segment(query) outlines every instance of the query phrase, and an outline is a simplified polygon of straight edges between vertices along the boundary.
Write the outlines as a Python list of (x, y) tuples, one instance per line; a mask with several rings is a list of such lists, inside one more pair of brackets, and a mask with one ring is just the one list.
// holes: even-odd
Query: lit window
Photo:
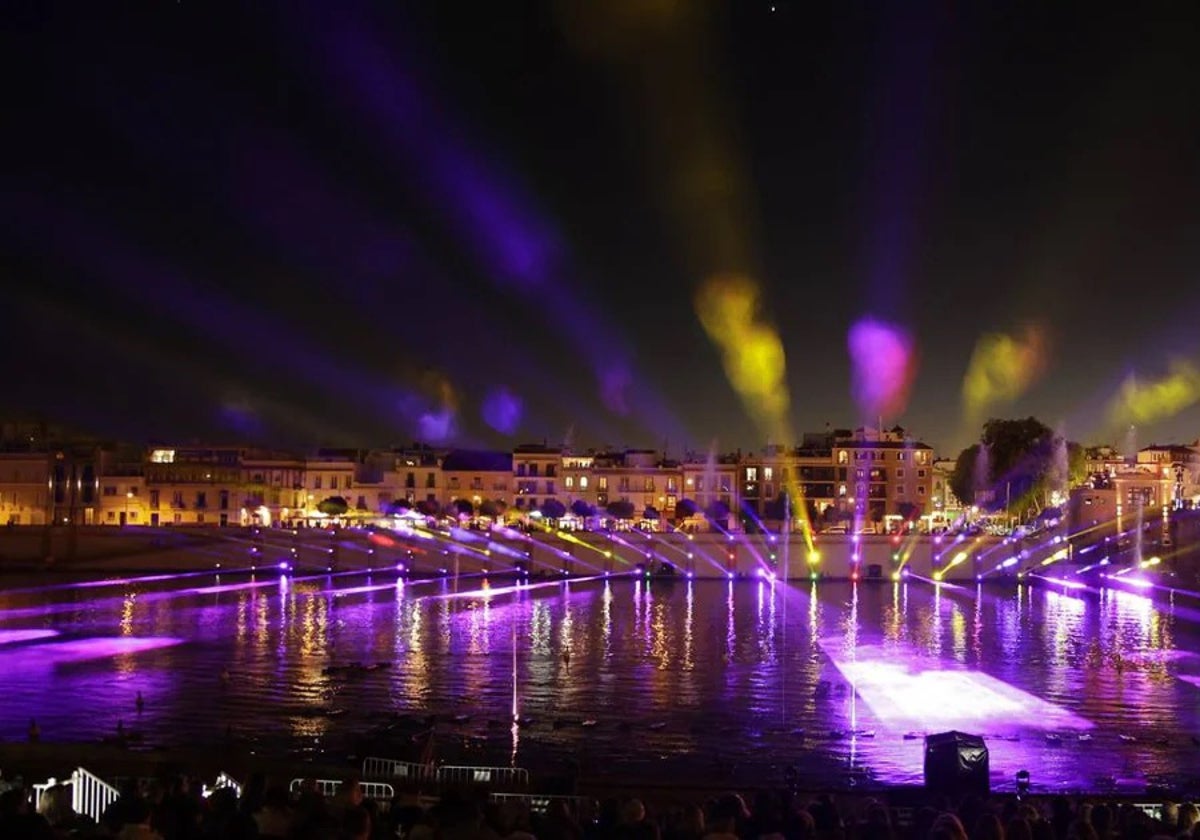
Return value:
[(848, 463), (848, 453), (844, 450), (840, 450), (838, 453), (838, 464), (844, 464)]
[(173, 463), (175, 460), (175, 450), (162, 449), (152, 450), (151, 457), (151, 462), (156, 463)]
[(564, 485), (565, 489), (569, 491), (574, 489), (574, 477), (569, 475), (564, 477)]
[(580, 476), (579, 481), (579, 489), (587, 489), (588, 485), (588, 476)]
[(753, 467), (747, 467), (746, 470), (746, 481), (751, 482), (757, 481), (757, 468)]
[(763, 475), (765, 481), (773, 481), (773, 467), (768, 466), (763, 468)]
[(896, 477), (901, 479), (905, 477), (904, 476), (905, 472), (903, 468), (898, 468), (896, 471)]

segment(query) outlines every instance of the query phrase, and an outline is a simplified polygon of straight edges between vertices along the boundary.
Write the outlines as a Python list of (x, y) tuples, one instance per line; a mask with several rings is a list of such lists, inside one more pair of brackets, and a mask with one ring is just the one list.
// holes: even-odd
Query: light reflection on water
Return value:
[[(675, 766), (690, 774), (779, 780), (788, 765), (830, 784), (859, 782), (865, 775), (889, 784), (921, 781), (922, 741), (902, 737), (921, 713), (882, 707), (881, 684), (913, 698), (930, 685), (956, 695), (936, 698), (937, 706), (967, 712), (989, 738), (994, 777), (1006, 782), (1018, 768), (1033, 769), (1040, 784), (1080, 788), (1104, 787), (1106, 779), (1180, 774), (1200, 764), (1192, 737), (1200, 726), (1200, 641), (1188, 609), (1125, 591), (1082, 592), (1023, 586), (1005, 590), (905, 583), (662, 582), (627, 578), (512, 589), (505, 583), (464, 592), (443, 581), (394, 583), (375, 579), (270, 580), (173, 591), (169, 580), (82, 600), (90, 589), (8, 593), (0, 611), (0, 631), (53, 630), (59, 635), (24, 634), (0, 648), (0, 666), (9, 677), (0, 711), (0, 737), (19, 738), (35, 716), (46, 740), (83, 740), (112, 734), (119, 717), (151, 743), (204, 743), (230, 729), (272, 748), (347, 750), (354, 737), (396, 715), (468, 715), (467, 721), (440, 724), (437, 748), (442, 758), (539, 766), (577, 756), (586, 770), (657, 773)], [(55, 645), (105, 638), (181, 638), (181, 645), (123, 650), (101, 641), (65, 657)], [(370, 674), (330, 673), (325, 669), (354, 662), (391, 664)], [(148, 706), (132, 726), (135, 692), (142, 691)], [(1062, 744), (1047, 742), (1043, 725), (1059, 725)], [(994, 699), (995, 715), (977, 707), (983, 697)], [(866, 679), (858, 692), (845, 679)], [(510, 727), (514, 707), (523, 724)], [(1088, 727), (1092, 741), (1075, 737)]]

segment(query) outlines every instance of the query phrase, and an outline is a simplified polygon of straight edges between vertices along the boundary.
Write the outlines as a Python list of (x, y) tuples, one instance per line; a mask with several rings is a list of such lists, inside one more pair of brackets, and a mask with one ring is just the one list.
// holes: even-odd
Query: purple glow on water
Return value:
[(1048, 583), (1074, 589), (1086, 589), (1088, 585), (1082, 582), (1060, 578), (1043, 577), (1042, 580)]
[(59, 631), (53, 630), (25, 629), (17, 629), (15, 630), (0, 630), (0, 645), (13, 644), (29, 641), (57, 636)]
[(14, 651), (0, 655), (0, 667), (20, 667), (35, 663), (54, 665), (140, 653), (181, 644), (183, 640), (178, 638), (118, 636), (114, 637), (101, 637), (51, 642), (18, 648)]
[[(337, 575), (289, 578), (286, 588), (234, 587), (200, 594), (170, 581), (121, 598), (89, 600), (82, 592), (29, 593), (7, 601), (19, 610), (42, 610), (25, 621), (29, 630), (55, 629), (82, 649), (51, 653), (61, 640), (15, 644), (0, 651), (8, 675), (0, 711), (0, 738), (21, 738), (30, 716), (42, 723), (44, 740), (91, 740), (112, 732), (117, 718), (146, 731), (148, 742), (212, 743), (233, 716), (235, 729), (254, 733), (264, 754), (303, 744), (338, 757), (382, 715), (470, 714), (461, 740), (477, 744), (469, 757), (457, 738), (446, 738), (446, 760), (489, 764), (511, 762), (512, 743), (489, 740), (489, 721), (510, 722), (514, 672), (521, 714), (541, 723), (523, 727), (516, 760), (523, 766), (553, 765), (584, 747), (618, 773), (657, 772), (704, 773), (715, 750), (731, 757), (748, 778), (771, 783), (799, 748), (784, 744), (793, 728), (807, 729), (802, 770), (822, 785), (838, 787), (848, 760), (882, 783), (921, 783), (922, 744), (902, 735), (952, 724), (988, 738), (996, 779), (1010, 782), (1015, 769), (1034, 768), (1038, 784), (1089, 787), (1097, 777), (1178, 770), (1189, 757), (1152, 746), (1158, 737), (1199, 729), (1197, 658), (1182, 652), (1200, 649), (1200, 631), (1173, 606), (1121, 587), (1079, 597), (1056, 586), (968, 588), (777, 583), (691, 580), (684, 585), (626, 575), (566, 581), (556, 579), (525, 587), (482, 588), (479, 581), (431, 580), (409, 585), (365, 586)], [(321, 669), (354, 661), (389, 663), (391, 667), (350, 679)], [(1086, 752), (1065, 747), (1071, 731), (1090, 731), (1095, 741)], [(549, 725), (559, 716), (600, 721), (593, 730)], [(824, 738), (824, 733), (875, 729), (875, 738)], [(1041, 735), (1048, 727), (1068, 731), (1057, 751)], [(134, 691), (144, 692), (148, 709), (134, 724)], [(1023, 735), (1020, 741), (997, 740), (996, 733)], [(156, 638), (185, 642), (154, 648)], [(1133, 744), (1117, 739), (1126, 732), (1138, 735)], [(323, 712), (344, 708), (334, 723)], [(1171, 633), (1152, 631), (1171, 619)]]
[(994, 732), (1006, 729), (1032, 728), (1037, 729), (1091, 729), (1094, 725), (1086, 719), (982, 672), (963, 668), (955, 663), (930, 659), (912, 651), (906, 656), (897, 650), (862, 644), (848, 656), (841, 648), (841, 640), (821, 641), (823, 647), (838, 669), (870, 707), (876, 718), (893, 726), (938, 731), (953, 730)]

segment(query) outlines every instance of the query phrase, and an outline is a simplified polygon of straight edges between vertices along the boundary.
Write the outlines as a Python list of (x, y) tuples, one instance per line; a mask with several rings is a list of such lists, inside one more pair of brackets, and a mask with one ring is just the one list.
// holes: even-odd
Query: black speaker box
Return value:
[(926, 790), (959, 798), (968, 794), (975, 794), (985, 797), (990, 796), (989, 752), (983, 737), (953, 731), (925, 737), (924, 773)]

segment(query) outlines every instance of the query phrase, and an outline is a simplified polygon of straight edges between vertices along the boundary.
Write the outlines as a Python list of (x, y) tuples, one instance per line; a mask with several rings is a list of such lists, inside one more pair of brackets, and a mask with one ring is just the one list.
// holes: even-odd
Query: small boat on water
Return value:
[(906, 732), (903, 736), (903, 740), (917, 740), (922, 739), (925, 737), (924, 733), (914, 732)]
[(593, 728), (598, 725), (598, 721), (594, 719), (587, 719), (581, 722), (581, 726), (585, 728)]
[(1061, 736), (1055, 733), (1046, 733), (1045, 738), (1046, 742), (1051, 745), (1059, 745), (1063, 742)]
[(1087, 742), (1092, 740), (1091, 734), (1087, 733), (1079, 733), (1078, 738), (1079, 742)]
[(326, 676), (358, 676), (372, 673), (390, 668), (391, 662), (382, 661), (366, 664), (356, 661), (342, 665), (330, 665), (322, 669), (322, 674)]
[(1129, 743), (1136, 742), (1137, 739), (1134, 736), (1122, 733), (1118, 735), (1119, 739), (1123, 742)]
[(876, 732), (873, 730), (857, 730), (852, 733), (855, 737), (868, 738), (873, 738), (876, 736)]

